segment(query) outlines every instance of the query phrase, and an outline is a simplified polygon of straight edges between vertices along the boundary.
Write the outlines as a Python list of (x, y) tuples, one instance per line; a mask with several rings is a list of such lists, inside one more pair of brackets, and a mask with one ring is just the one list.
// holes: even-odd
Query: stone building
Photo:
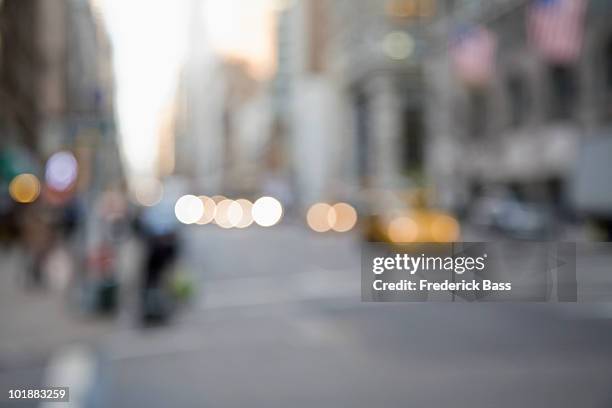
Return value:
[[(431, 51), (426, 58), (427, 110), (427, 127), (429, 136), (437, 145), (430, 169), (433, 182), (446, 198), (445, 205), (458, 209), (466, 208), (489, 187), (505, 187), (523, 200), (549, 204), (562, 213), (571, 212), (571, 203), (568, 199), (568, 191), (580, 146), (594, 134), (605, 132), (611, 121), (610, 109), (612, 52), (612, 28), (609, 23), (612, 6), (609, 2), (593, 0), (587, 3), (581, 54), (575, 60), (558, 63), (544, 58), (528, 37), (530, 7), (535, 3), (524, 0), (467, 1), (441, 1), (439, 16), (429, 29)], [(454, 70), (449, 42), (454, 30), (461, 25), (483, 26), (495, 35), (497, 45), (492, 79), (484, 86), (474, 87), (461, 81)]]
[(5, 148), (17, 146), (26, 149), (42, 163), (54, 151), (85, 146), (100, 153), (102, 162), (108, 164), (96, 170), (105, 170), (106, 174), (99, 174), (98, 181), (103, 184), (111, 181), (121, 184), (122, 174), (116, 139), (114, 117), (114, 84), (110, 43), (99, 15), (87, 0), (7, 0), (0, 3), (0, 34), (2, 41), (0, 53), (0, 130)]
[(305, 206), (321, 200), (359, 200), (363, 188), (400, 189), (420, 184), (424, 174), (427, 150), (424, 129), (425, 107), (423, 103), (424, 88), (422, 64), (426, 49), (425, 28), (436, 12), (435, 2), (426, 0), (383, 1), (355, 0), (347, 1), (311, 0), (291, 3), (279, 17), (279, 90), (286, 103), (279, 103), (287, 120), (293, 167), (301, 204)]
[(427, 51), (426, 28), (437, 11), (435, 2), (426, 0), (410, 0), (406, 1), (344, 1), (334, 2), (334, 24), (336, 30), (330, 55), (331, 67), (346, 98), (349, 118), (349, 135), (346, 142), (353, 154), (357, 186), (366, 187), (400, 189), (421, 184), (424, 175), (428, 149), (424, 126), (425, 110), (424, 102), (423, 59)]

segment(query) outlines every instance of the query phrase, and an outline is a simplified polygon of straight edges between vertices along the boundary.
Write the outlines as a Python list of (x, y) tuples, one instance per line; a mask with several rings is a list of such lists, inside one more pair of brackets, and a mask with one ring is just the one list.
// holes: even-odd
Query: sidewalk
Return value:
[[(25, 273), (25, 255), (17, 248), (9, 250), (0, 250), (0, 367), (40, 360), (61, 347), (74, 343), (97, 344), (126, 322), (129, 311), (122, 307), (118, 316), (104, 318), (85, 316), (73, 305), (69, 302), (67, 294), (63, 288), (65, 281), (68, 267), (60, 254), (57, 258), (51, 282), (43, 289), (25, 289), (21, 275)], [(121, 273), (120, 279), (128, 283), (133, 277), (136, 258), (134, 245), (129, 243), (123, 246), (119, 262)]]

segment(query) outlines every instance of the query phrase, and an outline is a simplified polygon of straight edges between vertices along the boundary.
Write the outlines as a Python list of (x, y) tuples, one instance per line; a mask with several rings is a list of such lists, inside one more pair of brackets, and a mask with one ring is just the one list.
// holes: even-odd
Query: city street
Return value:
[[(0, 383), (4, 391), (9, 386), (32, 386), (53, 378), (53, 374), (71, 354), (88, 361), (101, 406), (134, 406), (307, 407), (318, 406), (343, 407), (450, 405), (459, 407), (482, 406), (596, 406), (610, 404), (612, 375), (612, 322), (591, 306), (554, 307), (550, 305), (361, 303), (359, 296), (359, 242), (355, 234), (317, 235), (297, 225), (285, 224), (269, 229), (254, 228), (243, 231), (192, 227), (185, 228), (186, 246), (182, 263), (193, 269), (199, 288), (196, 300), (167, 327), (141, 330), (123, 312), (115, 323), (72, 321), (78, 335), (70, 334), (70, 322), (60, 333), (41, 324), (39, 333), (31, 328), (19, 354), (3, 349)], [(60, 348), (50, 346), (32, 355), (31, 350), (63, 333), (65, 345), (80, 338), (79, 342)], [(15, 304), (8, 314), (4, 307), (3, 328), (14, 318), (23, 318)], [(20, 335), (15, 324), (11, 335)], [(60, 378), (71, 378), (64, 372)]]
[[(612, 0), (153, 0), (0, 0), (0, 406), (53, 408), (166, 407), (306, 408), (503, 407), (612, 407), (612, 31)], [(40, 400), (46, 392), (68, 400)]]

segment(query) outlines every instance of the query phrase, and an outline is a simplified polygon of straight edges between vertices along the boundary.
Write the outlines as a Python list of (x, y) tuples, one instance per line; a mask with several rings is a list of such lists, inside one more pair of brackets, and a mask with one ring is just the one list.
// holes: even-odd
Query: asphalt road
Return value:
[[(187, 228), (183, 267), (193, 272), (199, 288), (196, 301), (167, 328), (140, 330), (123, 320), (91, 340), (54, 348), (37, 359), (0, 365), (0, 387), (23, 384), (36, 385), (48, 380), (79, 378), (77, 386), (96, 390), (96, 398), (83, 398), (81, 406), (150, 407), (399, 407), (413, 406), (492, 407), (603, 407), (612, 405), (612, 323), (607, 305), (566, 306), (505, 304), (361, 303), (359, 283), (359, 244), (355, 235), (315, 235), (298, 226), (284, 225), (275, 228), (238, 231), (209, 228)], [(6, 406), (28, 406), (11, 403)]]

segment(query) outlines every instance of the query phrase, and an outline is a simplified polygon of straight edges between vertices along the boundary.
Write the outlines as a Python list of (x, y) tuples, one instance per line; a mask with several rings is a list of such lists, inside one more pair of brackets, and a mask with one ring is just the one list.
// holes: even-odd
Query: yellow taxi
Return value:
[(369, 191), (367, 200), (370, 208), (369, 214), (363, 218), (363, 236), (368, 241), (393, 243), (391, 244), (436, 242), (441, 243), (454, 242), (460, 239), (461, 231), (459, 221), (449, 213), (431, 208), (427, 204), (427, 191), (423, 189), (412, 189), (412, 190), (396, 192), (392, 191)]

